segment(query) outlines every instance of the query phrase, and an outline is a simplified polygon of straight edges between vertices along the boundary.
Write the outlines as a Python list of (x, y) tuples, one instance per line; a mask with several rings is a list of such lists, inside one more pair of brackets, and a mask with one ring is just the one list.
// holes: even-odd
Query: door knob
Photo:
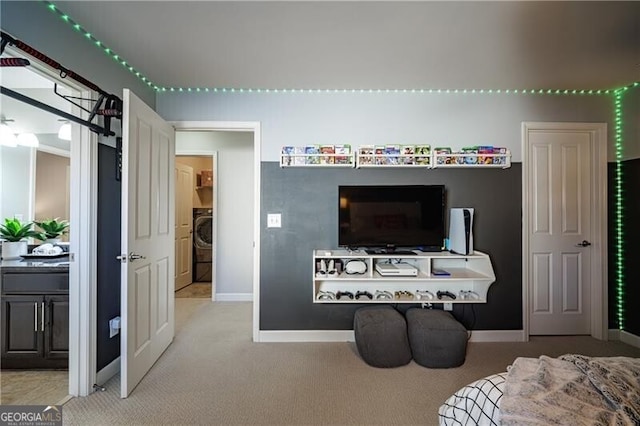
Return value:
[[(138, 259), (146, 259), (146, 257), (142, 255), (135, 254), (134, 252), (131, 252), (128, 257), (128, 260), (131, 262)], [(126, 263), (127, 261), (127, 256), (126, 254), (123, 254), (116, 256), (117, 261), (118, 260), (122, 263)]]
[(129, 255), (129, 261), (131, 262), (138, 259), (146, 259), (146, 257), (142, 255), (136, 254), (133, 252), (132, 251)]
[(587, 247), (591, 245), (590, 241), (584, 240), (583, 241), (575, 245), (578, 247)]

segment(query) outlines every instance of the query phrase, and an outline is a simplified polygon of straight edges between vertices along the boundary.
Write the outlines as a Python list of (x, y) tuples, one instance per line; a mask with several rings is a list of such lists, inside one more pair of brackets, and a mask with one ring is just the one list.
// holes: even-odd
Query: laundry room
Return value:
[(203, 298), (212, 298), (213, 257), (215, 229), (214, 225), (214, 179), (213, 162), (211, 156), (176, 156), (176, 288), (176, 297)]

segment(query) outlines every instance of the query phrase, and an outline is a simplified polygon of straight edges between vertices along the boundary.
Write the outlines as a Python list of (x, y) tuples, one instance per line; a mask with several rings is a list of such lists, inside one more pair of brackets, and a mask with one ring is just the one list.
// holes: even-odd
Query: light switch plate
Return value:
[(277, 213), (272, 213), (267, 215), (267, 227), (270, 228), (280, 228), (281, 226), (281, 214)]

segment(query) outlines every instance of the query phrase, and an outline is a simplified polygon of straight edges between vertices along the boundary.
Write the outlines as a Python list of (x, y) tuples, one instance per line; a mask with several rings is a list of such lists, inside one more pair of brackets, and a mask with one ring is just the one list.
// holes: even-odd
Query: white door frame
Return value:
[(602, 340), (607, 340), (608, 332), (608, 322), (607, 241), (607, 127), (606, 123), (584, 123), (522, 122), (522, 212), (523, 216), (522, 235), (523, 240), (522, 253), (522, 286), (523, 332), (525, 341), (529, 341), (529, 305), (530, 299), (528, 278), (531, 266), (529, 262), (530, 257), (528, 232), (531, 219), (528, 212), (528, 207), (531, 195), (527, 191), (530, 181), (528, 146), (529, 146), (529, 132), (534, 131), (579, 131), (591, 133), (591, 164), (592, 173), (591, 182), (592, 194), (591, 215), (592, 219), (590, 233), (592, 237), (592, 247), (596, 249), (589, 252), (591, 256), (591, 292), (590, 296), (591, 304), (591, 337)]
[[(215, 298), (217, 282), (216, 276), (217, 268), (216, 264), (217, 260), (217, 228), (218, 210), (215, 203), (218, 199), (218, 155), (217, 151), (209, 150), (180, 150), (176, 145), (175, 157), (190, 156), (211, 157), (213, 174), (212, 199), (214, 203), (211, 216), (212, 216), (211, 224), (213, 237), (211, 250), (212, 250), (212, 271), (211, 301), (215, 301)], [(192, 239), (195, 239), (195, 227), (192, 235)]]
[[(96, 374), (96, 325), (97, 255), (96, 251), (97, 243), (96, 233), (97, 227), (97, 168), (98, 136), (85, 127), (72, 122), (72, 137), (70, 143), (70, 246), (73, 256), (69, 265), (69, 341), (68, 390), (70, 396), (87, 396), (92, 392)], [(71, 79), (60, 77), (60, 73), (37, 59), (7, 45), (6, 54), (16, 57), (28, 57), (31, 63), (30, 70), (73, 91), (74, 96), (78, 96), (83, 99), (96, 99), (96, 93)], [(73, 105), (70, 113), (84, 119), (88, 119), (88, 113)], [(82, 101), (83, 106), (89, 109), (93, 106), (86, 101)]]
[[(253, 132), (254, 172), (254, 215), (253, 234), (254, 238), (253, 247), (254, 248), (253, 265), (253, 342), (260, 342), (260, 330), (259, 326), (260, 310), (260, 216), (261, 193), (260, 191), (261, 179), (261, 139), (260, 122), (229, 122), (207, 121), (174, 121), (169, 123), (173, 125), (176, 131), (216, 131), (249, 132)], [(178, 155), (199, 155), (194, 151), (180, 151)], [(210, 155), (210, 152), (204, 155)]]

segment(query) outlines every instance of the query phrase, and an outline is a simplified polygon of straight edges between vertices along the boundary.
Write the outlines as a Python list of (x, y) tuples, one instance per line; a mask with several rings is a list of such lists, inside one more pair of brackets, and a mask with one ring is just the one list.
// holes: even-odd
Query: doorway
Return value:
[[(83, 143), (88, 146), (93, 140), (79, 125), (71, 124), (71, 137), (59, 134), (61, 126), (66, 123), (57, 116), (31, 105), (3, 96), (2, 119), (12, 126), (14, 134), (32, 134), (32, 145), (2, 146), (0, 152), (4, 179), (0, 178), (1, 193), (0, 202), (0, 219), (13, 216), (24, 222), (56, 218), (71, 222), (69, 231), (56, 246), (75, 255), (80, 253), (80, 221), (77, 214), (80, 204), (80, 198), (77, 192), (80, 160), (78, 147)], [(80, 308), (72, 302), (78, 300), (79, 279), (78, 272), (80, 265), (68, 262), (68, 294), (61, 296), (61, 306), (65, 306), (63, 310), (58, 310), (57, 322), (64, 325), (65, 330), (60, 332), (66, 336), (59, 342), (68, 354), (68, 369), (40, 369), (22, 368), (2, 372), (2, 404), (35, 404), (56, 405), (67, 399), (69, 394), (78, 394), (78, 374), (76, 334), (72, 332), (78, 324), (77, 317)], [(80, 116), (79, 109), (54, 93), (54, 83), (58, 93), (86, 98), (90, 95), (68, 79), (63, 79), (48, 67), (30, 58), (30, 67), (3, 69), (3, 86), (16, 92), (73, 115)], [(8, 46), (6, 53), (12, 57), (24, 57)], [(41, 330), (45, 333), (50, 323), (45, 323)], [(31, 249), (41, 241), (30, 241)], [(59, 257), (60, 262), (64, 263), (65, 258)], [(41, 309), (43, 319), (45, 305)]]
[(215, 151), (213, 154), (198, 156), (194, 155), (186, 156), (176, 155), (176, 287), (176, 298), (207, 298), (215, 301), (216, 278), (215, 269), (216, 262), (217, 208), (216, 202), (217, 186), (217, 157)]
[(176, 129), (176, 155), (212, 155), (217, 152), (216, 180), (218, 185), (215, 196), (217, 227), (214, 231), (216, 236), (215, 259), (212, 272), (215, 276), (216, 286), (214, 296), (216, 301), (253, 301), (253, 341), (259, 341), (259, 264), (260, 230), (259, 226), (260, 202), (260, 123), (234, 122), (173, 122)]
[(523, 307), (525, 335), (573, 335), (586, 334), (603, 340), (607, 337), (606, 232), (606, 124), (595, 123), (523, 123)]

